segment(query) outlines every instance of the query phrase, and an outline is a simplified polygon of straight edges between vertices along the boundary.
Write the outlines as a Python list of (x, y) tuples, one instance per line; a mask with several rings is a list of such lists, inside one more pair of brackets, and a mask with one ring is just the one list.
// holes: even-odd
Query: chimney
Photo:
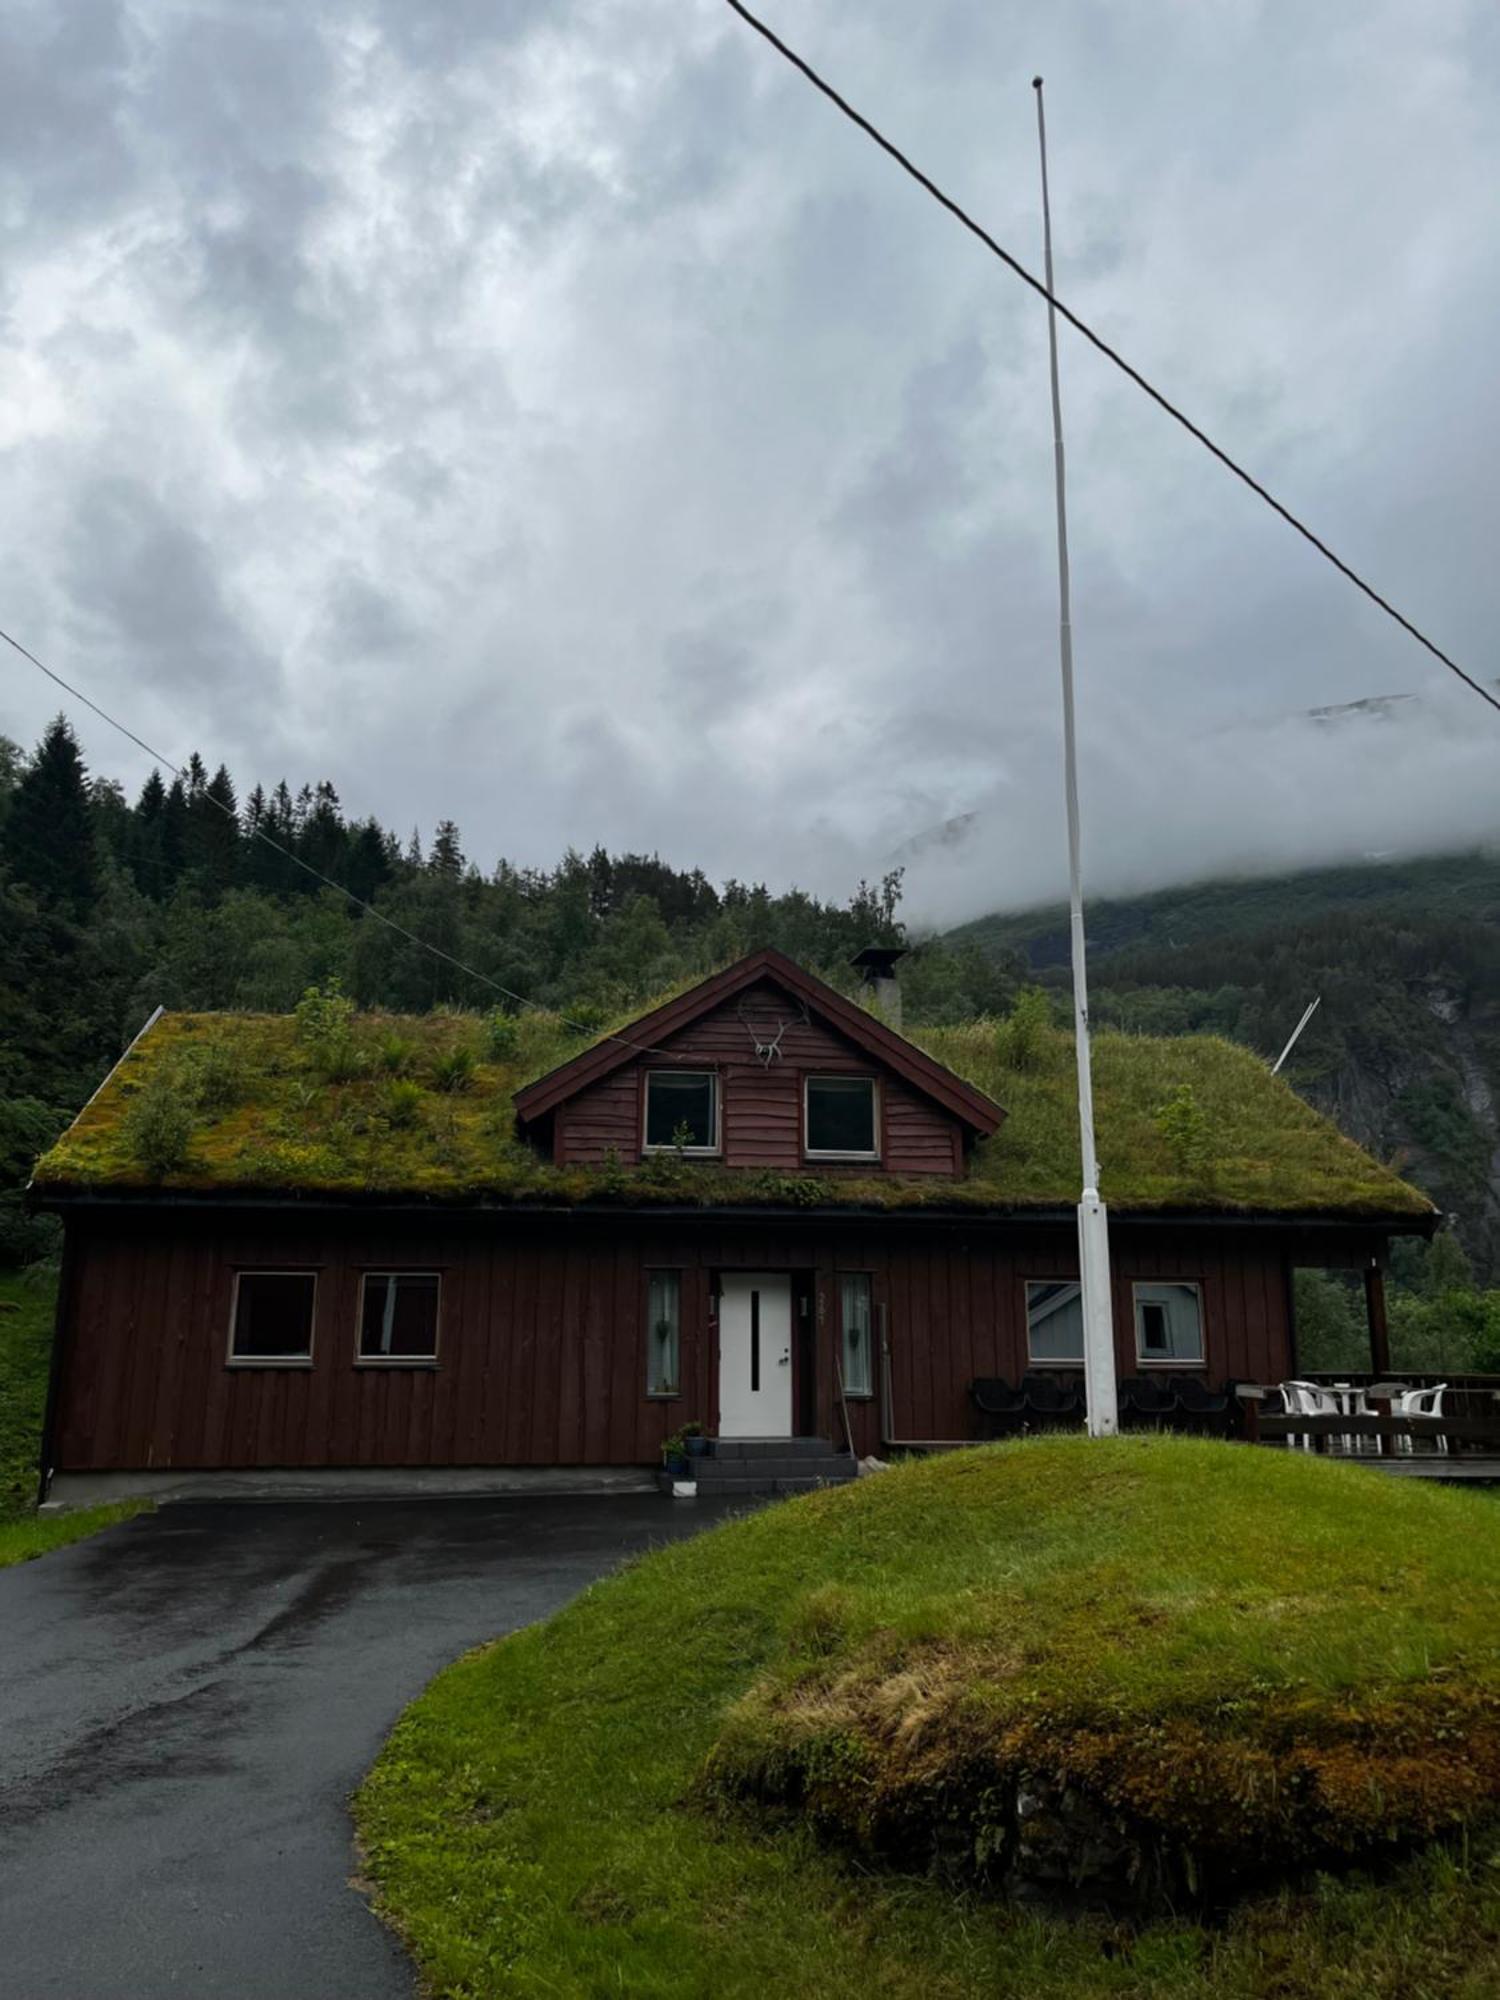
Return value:
[(897, 962), (906, 955), (905, 947), (869, 945), (863, 948), (850, 961), (861, 973), (867, 1004), (891, 1027), (899, 1031), (902, 1024), (901, 990), (896, 972)]

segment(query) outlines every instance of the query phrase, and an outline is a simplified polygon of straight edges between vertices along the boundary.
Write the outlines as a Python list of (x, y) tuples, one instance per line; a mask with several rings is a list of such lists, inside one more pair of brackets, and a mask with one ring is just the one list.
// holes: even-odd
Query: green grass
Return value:
[(0, 1523), (0, 1567), (32, 1560), (87, 1537), (152, 1508), (154, 1503), (145, 1499), (133, 1499), (51, 1515), (35, 1515)]
[(137, 1500), (55, 1515), (35, 1514), (39, 1454), (57, 1289), (52, 1279), (32, 1279), (13, 1272), (0, 1272), (0, 1567), (35, 1558), (143, 1511), (151, 1503)]
[[(277, 1189), (505, 1202), (819, 1205), (837, 1201), (875, 1206), (1070, 1207), (1076, 1199), (1078, 1144), (1072, 1042), (1053, 1032), (1024, 1068), (1002, 1059), (993, 1022), (916, 1032), (911, 1038), (1004, 1106), (1009, 1115), (996, 1137), (980, 1146), (965, 1178), (838, 1177), (728, 1170), (658, 1159), (643, 1166), (556, 1169), (516, 1139), (513, 1128), (513, 1092), (582, 1046), (550, 1015), (520, 1015), (505, 1060), (497, 1060), (478, 1018), (446, 1014), (411, 1018), (361, 1016), (335, 1065), (301, 1042), (291, 1017), (178, 1015), (160, 1021), (36, 1170), (41, 1188)], [(1338, 1132), (1250, 1052), (1212, 1037), (1154, 1038), (1102, 1033), (1095, 1043), (1096, 1112), (1106, 1198), (1119, 1209), (1241, 1210), (1427, 1216), (1428, 1201)], [(1212, 1141), (1204, 1165), (1185, 1173), (1156, 1124), (1161, 1107), (1183, 1085), (1190, 1087)], [(191, 1111), (186, 1156), (165, 1170), (142, 1157), (143, 1091), (159, 1128), (162, 1088)], [(462, 1051), (471, 1059), (461, 1088), (442, 1087)]]
[[(451, 2000), (497, 1995), (854, 1996), (1141, 1996), (1141, 2000), (1489, 1995), (1500, 1989), (1500, 1842), (1470, 1798), (1464, 1848), (1429, 1847), (1377, 1880), (1354, 1875), (1244, 1902), (1225, 1925), (1050, 1918), (1021, 1912), (940, 1879), (872, 1863), (851, 1813), (832, 1845), (816, 1837), (812, 1815), (745, 1805), (769, 1774), (813, 1773), (827, 1829), (840, 1791), (871, 1798), (889, 1778), (921, 1788), (920, 1748), (940, 1781), (945, 1751), (1045, 1719), (1061, 1742), (1106, 1722), (1126, 1750), (1155, 1725), (1192, 1722), (1224, 1744), (1263, 1748), (1294, 1722), (1315, 1747), (1360, 1711), (1397, 1722), (1364, 1746), (1372, 1782), (1402, 1717), (1453, 1697), (1484, 1705), (1500, 1687), (1500, 1516), (1484, 1501), (1293, 1456), (1186, 1442), (1067, 1440), (975, 1450), (776, 1507), (650, 1557), (595, 1587), (557, 1618), (460, 1660), (406, 1712), (356, 1802), (361, 1840), (380, 1906), (410, 1942), (432, 1994)], [(1464, 1768), (1463, 1744), (1436, 1742), (1430, 1764), (1446, 1785)]]
[(39, 1445), (44, 1412), (56, 1300), (56, 1281), (0, 1270), (0, 1523), (30, 1512), (36, 1499)]

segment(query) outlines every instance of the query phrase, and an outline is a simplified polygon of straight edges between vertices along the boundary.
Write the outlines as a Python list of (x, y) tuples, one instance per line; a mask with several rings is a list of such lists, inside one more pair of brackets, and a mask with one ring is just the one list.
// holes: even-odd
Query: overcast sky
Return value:
[[(167, 751), (227, 760), (240, 783), (331, 776), (349, 809), (407, 827), (456, 817), (471, 859), (543, 862), (594, 842), (841, 895), (924, 827), (979, 813), (957, 855), (913, 865), (914, 915), (945, 918), (1056, 892), (1064, 882), (1044, 308), (715, 0), (218, 0), (9, 0), (0, 31), (0, 623)], [(1491, 0), (1071, 0), (765, 0), (772, 20), (1026, 262), (1040, 268), (1032, 72), (1047, 74), (1059, 291), (1473, 670), (1496, 676), (1500, 306), (1500, 17)], [(1064, 330), (1087, 876), (1106, 890), (1246, 866), (1472, 839), (1500, 825), (1500, 717), (1466, 695), (1100, 359)], [(0, 731), (31, 743), (58, 695), (12, 655), (0, 668)], [(1433, 696), (1399, 723), (1309, 729), (1285, 716), (1395, 689)], [(81, 713), (87, 758), (136, 792), (144, 761)]]

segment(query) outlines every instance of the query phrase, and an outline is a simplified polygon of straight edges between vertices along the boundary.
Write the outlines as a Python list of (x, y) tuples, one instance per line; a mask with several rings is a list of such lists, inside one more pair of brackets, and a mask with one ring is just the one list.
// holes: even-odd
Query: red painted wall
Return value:
[[(833, 1382), (840, 1271), (870, 1271), (878, 1319), (891, 1333), (894, 1436), (920, 1440), (971, 1436), (968, 1384), (977, 1375), (1019, 1376), (1026, 1365), (1024, 1280), (1076, 1274), (1072, 1227), (926, 1220), (722, 1222), (713, 1218), (304, 1215), (287, 1212), (105, 1212), (69, 1218), (63, 1317), (63, 1367), (53, 1463), (64, 1470), (167, 1466), (268, 1467), (650, 1463), (663, 1436), (690, 1418), (716, 1425), (713, 1274), (726, 1269), (793, 1271), (816, 1320), (816, 1432), (843, 1439)], [(1135, 1372), (1131, 1279), (1191, 1278), (1203, 1287), (1208, 1379), (1278, 1380), (1291, 1367), (1286, 1238), (1275, 1231), (1135, 1226), (1117, 1221), (1112, 1232), (1120, 1372)], [(319, 1271), (312, 1366), (237, 1368), (225, 1365), (235, 1268), (306, 1267)], [(433, 1369), (360, 1368), (353, 1365), (361, 1270), (439, 1267), (443, 1280), (438, 1360)], [(666, 1403), (647, 1398), (646, 1271), (655, 1266), (682, 1272), (682, 1395)], [(874, 1401), (850, 1406), (858, 1450), (875, 1450), (881, 1429)]]
[[(817, 1172), (960, 1173), (963, 1164), (962, 1131), (958, 1121), (827, 1026), (803, 1018), (798, 1006), (768, 980), (695, 1022), (664, 1044), (672, 1056), (719, 1073), (724, 1165), (792, 1172), (808, 1164)], [(882, 1129), (881, 1162), (841, 1168), (836, 1162), (804, 1162), (801, 1146), (802, 1079), (809, 1073), (874, 1075), (879, 1078)], [(627, 1064), (557, 1108), (557, 1158), (566, 1164), (601, 1164), (612, 1149), (627, 1164), (640, 1159), (644, 1125), (643, 1076), (650, 1058)], [(778, 1059), (765, 1066), (755, 1060), (754, 1039), (770, 1040), (784, 1024)]]

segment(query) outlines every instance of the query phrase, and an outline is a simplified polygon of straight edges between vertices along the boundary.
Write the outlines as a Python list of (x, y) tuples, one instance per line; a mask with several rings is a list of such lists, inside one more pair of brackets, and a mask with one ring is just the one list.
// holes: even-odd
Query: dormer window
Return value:
[(878, 1160), (876, 1085), (873, 1078), (840, 1076), (809, 1076), (805, 1083), (805, 1152), (809, 1158), (860, 1160)]
[(651, 1070), (646, 1073), (644, 1149), (648, 1152), (680, 1149), (688, 1154), (717, 1154), (720, 1150), (718, 1077), (711, 1071)]

